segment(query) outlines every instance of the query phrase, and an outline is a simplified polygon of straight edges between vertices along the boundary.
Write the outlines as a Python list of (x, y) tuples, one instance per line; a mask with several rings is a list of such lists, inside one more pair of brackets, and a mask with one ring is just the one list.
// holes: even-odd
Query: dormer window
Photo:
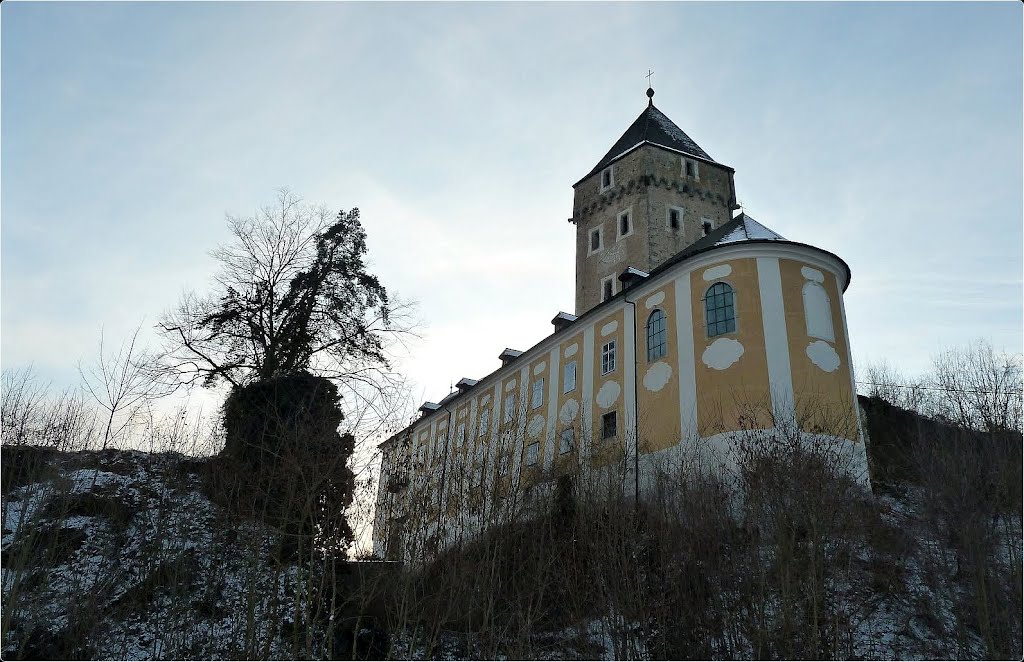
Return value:
[(610, 166), (604, 169), (601, 174), (601, 179), (600, 192), (604, 192), (609, 189), (614, 185), (614, 178), (613, 167)]
[(699, 175), (698, 162), (692, 159), (682, 158), (682, 174), (686, 177), (699, 181)]
[(602, 227), (598, 226), (590, 230), (588, 245), (588, 256), (603, 249), (603, 238)]
[(630, 210), (620, 212), (617, 216), (617, 231), (618, 229), (617, 240), (631, 235), (633, 230)]

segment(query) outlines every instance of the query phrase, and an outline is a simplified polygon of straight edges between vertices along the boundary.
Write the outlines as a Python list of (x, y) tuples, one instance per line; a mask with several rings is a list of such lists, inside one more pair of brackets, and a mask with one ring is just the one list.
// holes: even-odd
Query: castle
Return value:
[(647, 107), (598, 163), (576, 183), (572, 219), (576, 232), (575, 314), (560, 312), (552, 320), (554, 332), (526, 351), (503, 350), (501, 367), (479, 380), (462, 378), (453, 392), (439, 402), (424, 402), (419, 419), (381, 444), (382, 466), (374, 528), (374, 552), (392, 559), (413, 559), (493, 522), (561, 476), (603, 476), (639, 497), (654, 475), (710, 449), (728, 458), (730, 441), (736, 434), (775, 432), (841, 440), (866, 477), (866, 457), (855, 392), (843, 297), (851, 277), (849, 266), (832, 252), (783, 238), (738, 209), (733, 168), (717, 162), (655, 106), (650, 88)]

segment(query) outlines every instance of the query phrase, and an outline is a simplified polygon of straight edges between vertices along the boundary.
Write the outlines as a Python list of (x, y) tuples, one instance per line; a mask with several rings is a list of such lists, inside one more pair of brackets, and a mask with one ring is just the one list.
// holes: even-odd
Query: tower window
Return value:
[(671, 230), (679, 230), (681, 223), (681, 214), (679, 208), (670, 207), (668, 215), (668, 225)]
[(602, 370), (602, 375), (607, 374), (614, 371), (616, 367), (616, 340), (612, 340), (602, 346), (601, 360)]
[(718, 282), (711, 286), (707, 291), (704, 298), (706, 315), (707, 333), (708, 337), (713, 337), (736, 331), (734, 300), (734, 292), (731, 286), (723, 282)]
[(629, 210), (625, 210), (617, 215), (618, 238), (622, 238), (632, 234), (632, 230), (631, 215)]
[(602, 439), (609, 439), (614, 438), (617, 434), (617, 412), (614, 411), (603, 414), (601, 423)]
[(664, 313), (659, 309), (655, 309), (648, 318), (647, 327), (647, 356), (649, 362), (665, 356), (667, 352), (667, 343), (666, 320)]
[(712, 228), (712, 222), (707, 219), (702, 219), (703, 236), (707, 236), (711, 232)]
[(614, 296), (614, 276), (609, 276), (601, 280), (602, 301), (606, 301)]
[(599, 226), (590, 230), (589, 239), (589, 247), (588, 254), (591, 254), (602, 249), (603, 245), (603, 235), (601, 226)]
[(602, 170), (600, 192), (603, 192), (612, 187), (614, 183), (614, 176), (612, 166)]
[(698, 163), (693, 160), (683, 158), (682, 162), (683, 166), (683, 174), (687, 177), (692, 178), (699, 181), (699, 176)]

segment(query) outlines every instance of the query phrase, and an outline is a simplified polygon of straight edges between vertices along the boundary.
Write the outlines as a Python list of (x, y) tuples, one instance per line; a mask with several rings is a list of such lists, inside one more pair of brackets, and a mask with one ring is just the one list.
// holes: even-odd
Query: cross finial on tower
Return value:
[(653, 88), (651, 84), (651, 78), (655, 73), (649, 69), (647, 76), (649, 86), (646, 94), (647, 94), (649, 101), (649, 105), (653, 105), (653, 100), (654, 92)]

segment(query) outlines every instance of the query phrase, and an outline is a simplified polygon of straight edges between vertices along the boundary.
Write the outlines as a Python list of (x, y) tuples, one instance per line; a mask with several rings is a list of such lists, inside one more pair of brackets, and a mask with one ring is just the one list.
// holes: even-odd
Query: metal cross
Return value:
[(648, 83), (649, 87), (653, 87), (651, 85), (651, 80), (650, 80), (654, 73), (654, 72), (649, 69), (648, 73), (646, 76), (648, 80)]

